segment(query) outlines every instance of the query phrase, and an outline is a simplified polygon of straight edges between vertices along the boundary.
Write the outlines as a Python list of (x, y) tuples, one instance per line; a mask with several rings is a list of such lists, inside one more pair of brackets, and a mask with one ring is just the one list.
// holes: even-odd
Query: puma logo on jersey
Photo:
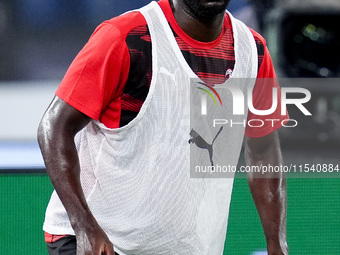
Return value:
[(207, 149), (209, 154), (209, 158), (212, 166), (214, 165), (213, 162), (213, 145), (218, 135), (219, 135), (223, 128), (223, 126), (222, 126), (217, 133), (211, 144), (207, 143), (193, 128), (190, 132), (191, 139), (188, 140), (189, 144), (192, 143), (196, 144), (197, 147), (203, 149)]
[(172, 73), (168, 70), (162, 66), (160, 69), (160, 72), (171, 77), (171, 78), (174, 82), (175, 83), (176, 83), (176, 79), (175, 77), (177, 73), (177, 72), (179, 69), (179, 68), (178, 66), (174, 73)]
[(233, 73), (233, 70), (231, 69), (227, 69), (227, 70), (225, 74), (226, 79), (227, 78), (231, 78)]

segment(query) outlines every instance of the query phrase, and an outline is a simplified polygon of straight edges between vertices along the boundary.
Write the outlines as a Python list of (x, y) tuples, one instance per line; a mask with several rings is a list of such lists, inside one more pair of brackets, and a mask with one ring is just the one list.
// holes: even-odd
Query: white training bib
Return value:
[[(144, 15), (149, 28), (152, 44), (152, 78), (149, 93), (137, 117), (124, 127), (111, 130), (97, 121), (92, 121), (75, 137), (81, 166), (81, 181), (85, 196), (93, 214), (114, 245), (116, 251), (121, 255), (179, 255), (222, 255), (226, 234), (230, 200), (232, 191), (233, 178), (190, 178), (190, 155), (197, 146), (189, 141), (192, 137), (191, 128), (201, 134), (205, 130), (192, 120), (192, 81), (198, 79), (186, 62), (162, 11), (156, 1), (138, 10)], [(218, 86), (236, 86), (236, 78), (257, 78), (257, 51), (254, 38), (249, 29), (242, 23), (236, 20), (229, 14), (232, 21), (235, 47), (235, 67), (231, 78), (226, 83)], [(244, 135), (244, 128), (230, 131), (224, 128), (214, 142), (213, 162), (222, 164), (227, 160), (231, 164), (237, 164)], [(53, 234), (74, 234), (65, 211), (55, 191), (47, 208), (44, 230)], [(203, 155), (204, 163), (211, 164), (207, 150), (202, 149), (197, 151)], [(225, 102), (226, 107), (220, 110), (226, 116), (231, 116), (230, 107), (231, 102)], [(219, 149), (221, 147), (230, 147), (223, 156)], [(242, 89), (253, 86), (244, 84)], [(209, 137), (210, 144), (214, 137)], [(213, 131), (215, 137), (218, 130)]]

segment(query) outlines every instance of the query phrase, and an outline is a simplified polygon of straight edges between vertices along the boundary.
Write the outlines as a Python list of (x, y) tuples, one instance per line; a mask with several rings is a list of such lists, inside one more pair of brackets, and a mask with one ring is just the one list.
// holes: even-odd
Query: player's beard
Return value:
[(225, 11), (231, 0), (219, 1), (223, 3), (216, 3), (217, 1), (211, 1), (208, 3), (203, 3), (199, 0), (183, 0), (184, 3), (190, 11), (194, 16), (196, 18), (200, 20), (204, 20), (206, 21), (213, 20), (216, 16), (216, 15), (220, 14)]

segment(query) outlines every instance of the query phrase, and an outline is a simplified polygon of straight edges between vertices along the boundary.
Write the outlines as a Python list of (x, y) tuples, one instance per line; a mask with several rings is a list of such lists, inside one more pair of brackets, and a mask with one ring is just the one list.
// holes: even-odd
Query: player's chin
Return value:
[(203, 5), (208, 8), (219, 8), (223, 9), (223, 8), (225, 9), (228, 5), (230, 2), (230, 0), (205, 0), (207, 1), (203, 1), (202, 4)]
[(219, 14), (223, 12), (225, 12), (226, 9), (229, 4), (230, 0), (226, 1), (225, 0), (213, 1), (209, 1), (209, 0), (201, 4), (204, 6), (205, 12), (211, 13), (211, 14), (215, 15)]
[(225, 12), (227, 6), (230, 0), (183, 0), (194, 17), (200, 20), (205, 21), (209, 21), (214, 20), (216, 16), (224, 12)]

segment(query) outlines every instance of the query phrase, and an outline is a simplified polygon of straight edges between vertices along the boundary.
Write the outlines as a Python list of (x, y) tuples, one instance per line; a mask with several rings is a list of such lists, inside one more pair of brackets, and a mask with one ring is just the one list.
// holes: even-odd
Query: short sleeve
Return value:
[(102, 112), (113, 99), (121, 94), (121, 84), (125, 84), (129, 70), (129, 53), (125, 42), (125, 38), (122, 38), (120, 31), (113, 25), (107, 22), (103, 22), (94, 32), (87, 43), (72, 62), (55, 94), (64, 101), (88, 116), (96, 120), (100, 119)]
[(257, 79), (253, 91), (253, 101), (252, 99), (253, 107), (257, 110), (267, 110), (272, 107), (273, 99), (273, 88), (277, 88), (277, 104), (273, 113), (266, 115), (259, 115), (252, 112), (248, 110), (248, 124), (246, 128), (245, 134), (249, 137), (255, 138), (265, 136), (273, 132), (285, 124), (285, 120), (289, 119), (288, 113), (285, 115), (281, 115), (281, 91), (279, 85), (277, 81), (275, 72), (270, 54), (266, 46), (265, 41), (262, 37), (257, 34), (258, 37), (261, 41), (264, 47), (264, 53), (262, 61), (258, 71)]

